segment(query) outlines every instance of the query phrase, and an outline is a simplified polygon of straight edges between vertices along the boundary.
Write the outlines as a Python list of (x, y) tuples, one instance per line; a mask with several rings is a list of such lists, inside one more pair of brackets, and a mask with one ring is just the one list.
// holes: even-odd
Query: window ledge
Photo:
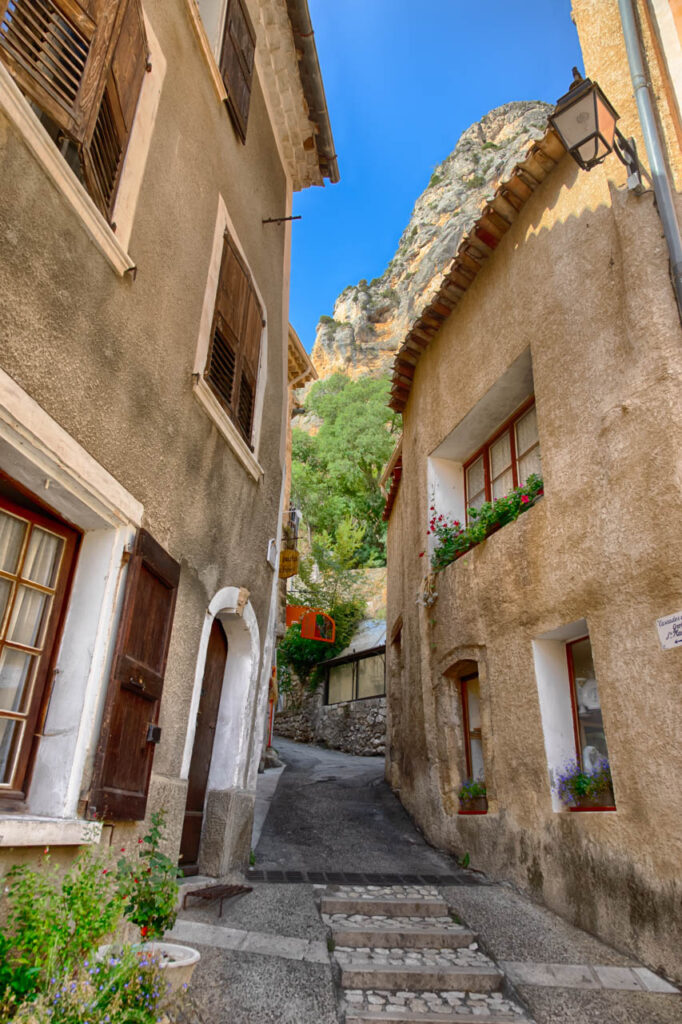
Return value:
[(196, 0), (185, 0), (186, 8), (202, 54), (210, 74), (215, 90), (220, 101), (223, 102), (227, 100), (227, 92), (219, 68), (204, 26)]
[(0, 848), (39, 846), (90, 845), (99, 844), (103, 823), (87, 821), (80, 819), (62, 819), (25, 815), (16, 815), (0, 814)]
[(108, 261), (116, 273), (122, 276), (136, 266), (85, 189), (71, 170), (46, 132), (4, 64), (0, 63), (0, 112), (4, 114), (17, 131), (52, 183), (78, 216), (86, 232)]
[(202, 406), (222, 436), (229, 444), (244, 467), (256, 481), (260, 482), (264, 476), (264, 471), (229, 416), (214, 395), (210, 387), (201, 376), (194, 380), (193, 386), (194, 396)]

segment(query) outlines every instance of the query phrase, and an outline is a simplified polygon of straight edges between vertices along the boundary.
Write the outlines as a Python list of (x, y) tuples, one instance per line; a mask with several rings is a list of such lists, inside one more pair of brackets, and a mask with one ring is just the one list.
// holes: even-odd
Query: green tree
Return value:
[(352, 567), (357, 560), (357, 553), (363, 541), (364, 530), (347, 517), (338, 524), (334, 538), (324, 531), (315, 538), (311, 553), (301, 560), (298, 579), (290, 595), (290, 603), (309, 606), (327, 612), (335, 621), (336, 631), (334, 643), (302, 638), (300, 624), (292, 625), (279, 645), (277, 653), (280, 688), (285, 691), (291, 686), (291, 670), (295, 673), (304, 687), (315, 688), (319, 680), (315, 668), (321, 662), (335, 656), (347, 646), (366, 610), (366, 602), (360, 593), (357, 574)]
[(362, 539), (356, 551), (353, 567), (385, 564), (385, 525), (382, 519), (384, 501), (379, 484), (381, 473), (395, 445), (399, 428), (399, 416), (388, 409), (389, 381), (387, 377), (377, 378), (364, 377), (354, 380), (342, 374), (334, 375), (313, 385), (307, 397), (306, 409), (321, 422), (317, 434), (310, 434), (299, 428), (293, 429), (292, 498), (301, 510), (314, 538), (325, 536), (332, 539), (330, 550), (336, 550), (338, 525), (349, 520), (362, 530)]

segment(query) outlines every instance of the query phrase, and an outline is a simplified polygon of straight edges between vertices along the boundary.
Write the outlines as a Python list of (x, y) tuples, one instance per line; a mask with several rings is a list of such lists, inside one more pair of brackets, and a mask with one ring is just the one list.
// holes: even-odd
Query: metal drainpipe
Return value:
[(669, 251), (673, 283), (679, 314), (682, 320), (682, 236), (675, 206), (673, 191), (665, 162), (664, 152), (657, 126), (651, 94), (643, 62), (640, 38), (632, 0), (618, 0), (621, 19), (633, 87), (651, 172), (658, 209)]

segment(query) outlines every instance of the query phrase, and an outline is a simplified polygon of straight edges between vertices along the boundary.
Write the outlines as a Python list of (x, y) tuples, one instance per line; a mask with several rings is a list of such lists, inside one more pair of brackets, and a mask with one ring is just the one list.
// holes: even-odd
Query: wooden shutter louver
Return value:
[(212, 340), (206, 366), (205, 376), (250, 445), (251, 440), (263, 322), (262, 310), (249, 274), (230, 236), (226, 232), (224, 243), (214, 317)]
[(256, 35), (243, 0), (228, 0), (220, 65), (220, 69), (227, 93), (227, 105), (236, 129), (242, 141), (245, 142), (251, 93), (255, 55)]
[(151, 726), (157, 724), (180, 572), (180, 567), (145, 530), (139, 530), (129, 565), (122, 611), (87, 808), (89, 818), (132, 821), (144, 819), (154, 750)]
[(128, 0), (122, 20), (97, 117), (83, 147), (82, 156), (84, 175), (90, 192), (105, 216), (111, 216), (116, 191), (148, 62), (148, 48), (142, 11), (139, 0)]
[(112, 38), (119, 23), (120, 5), (106, 0), (0, 0), (0, 56), (27, 97), (35, 102), (69, 138), (78, 143), (83, 141), (89, 124), (99, 106)]

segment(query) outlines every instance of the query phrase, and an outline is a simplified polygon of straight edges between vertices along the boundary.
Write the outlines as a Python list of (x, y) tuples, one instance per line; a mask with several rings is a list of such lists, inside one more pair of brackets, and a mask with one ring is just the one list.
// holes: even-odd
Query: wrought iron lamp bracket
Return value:
[(634, 138), (626, 139), (617, 127), (614, 134), (614, 151), (620, 160), (626, 167), (628, 171), (627, 186), (639, 196), (648, 190), (641, 179), (645, 178), (648, 183), (649, 187), (653, 187), (653, 181), (638, 159), (636, 147)]

